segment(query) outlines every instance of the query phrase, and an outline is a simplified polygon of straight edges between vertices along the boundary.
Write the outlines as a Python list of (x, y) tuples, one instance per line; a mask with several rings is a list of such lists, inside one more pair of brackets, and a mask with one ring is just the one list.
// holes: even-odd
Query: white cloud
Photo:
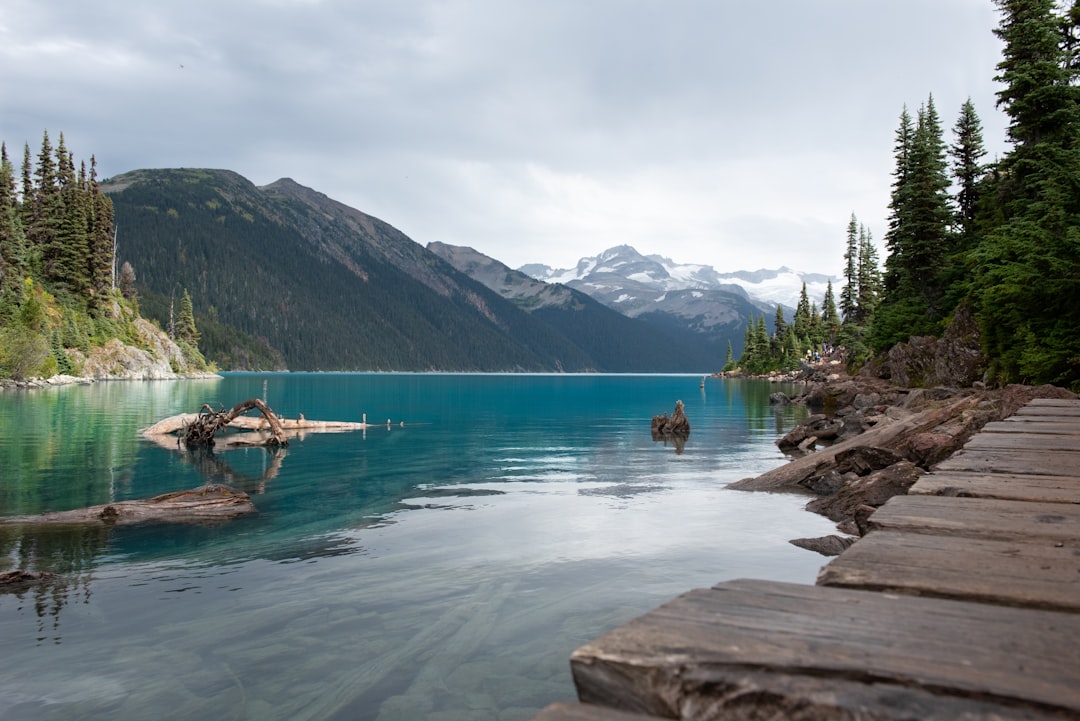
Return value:
[(145, 167), (206, 166), (232, 169), (262, 185), (285, 175), (400, 227), (422, 245), (433, 240), (470, 245), (511, 265), (537, 261), (563, 267), (619, 243), (728, 271), (785, 265), (828, 273), (837, 267), (851, 211), (883, 237), (894, 132), (902, 105), (916, 109), (932, 92), (945, 126), (950, 129), (961, 103), (971, 95), (983, 120), (990, 154), (1001, 153), (1004, 122), (993, 108), (996, 16), (989, 0), (793, 0), (740, 4), (693, 0), (503, 2), (495, 0), (418, 1), (398, 3), (266, 0), (163, 3), (10, 0), (0, 26), (5, 101), (0, 108), (0, 136), (12, 149), (62, 131), (75, 155), (96, 155), (104, 175)]

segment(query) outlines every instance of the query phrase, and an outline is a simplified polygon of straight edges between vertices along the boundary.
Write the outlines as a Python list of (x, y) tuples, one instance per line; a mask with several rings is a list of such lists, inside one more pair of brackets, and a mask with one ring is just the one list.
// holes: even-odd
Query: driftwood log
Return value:
[(266, 420), (272, 433), (262, 444), (270, 446), (288, 446), (288, 441), (279, 419), (261, 399), (253, 398), (239, 403), (228, 411), (223, 410), (215, 411), (208, 405), (204, 404), (192, 423), (188, 425), (184, 433), (184, 443), (189, 448), (208, 448), (214, 446), (216, 434), (235, 419), (250, 410), (258, 409)]
[(155, 521), (181, 523), (198, 523), (230, 519), (253, 511), (254, 507), (247, 493), (222, 484), (210, 484), (193, 489), (163, 494), (149, 499), (121, 501), (80, 509), (36, 515), (4, 518), (0, 522), (5, 523), (36, 524), (40, 523), (61, 524), (83, 523), (102, 524), (108, 526), (131, 525)]

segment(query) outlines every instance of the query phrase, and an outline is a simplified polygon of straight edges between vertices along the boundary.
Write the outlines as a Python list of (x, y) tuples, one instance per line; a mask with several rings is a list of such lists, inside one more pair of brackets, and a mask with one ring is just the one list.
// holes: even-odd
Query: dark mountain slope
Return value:
[[(290, 368), (313, 370), (591, 370), (597, 366), (587, 354), (542, 320), (528, 315), (388, 225), (285, 179), (261, 189), (229, 170), (138, 170), (111, 179), (102, 185), (112, 198), (119, 232), (118, 256), (134, 265), (140, 288), (164, 296), (188, 290), (198, 311), (280, 350)], [(215, 359), (215, 348), (205, 348), (208, 358)]]

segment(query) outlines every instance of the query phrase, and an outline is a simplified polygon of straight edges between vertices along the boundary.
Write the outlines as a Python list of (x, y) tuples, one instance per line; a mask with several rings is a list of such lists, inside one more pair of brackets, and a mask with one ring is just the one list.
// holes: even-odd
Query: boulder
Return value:
[(813, 551), (825, 556), (837, 556), (853, 544), (857, 538), (850, 536), (829, 535), (824, 537), (791, 539), (789, 542), (798, 547)]
[(855, 512), (860, 506), (879, 507), (894, 495), (903, 494), (917, 481), (923, 471), (909, 461), (904, 460), (873, 472), (864, 477), (859, 477), (844, 486), (839, 492), (832, 496), (812, 500), (807, 505), (807, 509), (825, 516), (837, 523), (856, 518)]

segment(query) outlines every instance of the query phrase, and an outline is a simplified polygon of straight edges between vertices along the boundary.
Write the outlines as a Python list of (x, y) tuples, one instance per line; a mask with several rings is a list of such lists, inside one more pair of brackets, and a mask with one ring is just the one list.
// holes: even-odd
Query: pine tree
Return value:
[(197, 346), (200, 337), (195, 324), (192, 301), (186, 289), (185, 288), (181, 301), (180, 309), (176, 324), (176, 336), (178, 340), (185, 342), (193, 348)]
[(834, 343), (840, 327), (840, 320), (831, 280), (829, 279), (823, 301), (822, 319), (825, 335), (825, 340), (830, 343)]
[[(42, 146), (38, 156), (38, 162), (33, 171), (34, 181), (27, 196), (24, 191), (23, 203), (28, 206), (27, 221), (25, 225), (27, 242), (31, 247), (34, 260), (41, 265), (34, 268), (35, 274), (39, 272), (46, 277), (52, 277), (56, 271), (56, 249), (53, 244), (62, 216), (62, 205), (53, 148), (47, 132), (43, 134)], [(29, 177), (29, 172), (23, 178)]]
[(774, 336), (781, 342), (782, 342), (786, 333), (787, 325), (784, 316), (783, 309), (781, 304), (777, 304), (774, 321)]
[(860, 324), (865, 324), (870, 322), (876, 310), (883, 292), (883, 282), (879, 264), (877, 250), (874, 244), (872, 234), (865, 226), (860, 226), (858, 245), (858, 268), (857, 272), (856, 319)]
[(27, 272), (25, 252), (25, 242), (16, 188), (14, 169), (7, 155), (6, 145), (0, 143), (0, 318), (9, 317), (14, 311), (15, 298), (21, 297), (20, 288)]
[(56, 151), (57, 164), (56, 181), (60, 202), (56, 211), (59, 217), (51, 236), (44, 241), (43, 250), (45, 261), (45, 279), (53, 289), (66, 291), (84, 306), (89, 286), (89, 247), (87, 233), (89, 210), (88, 195), (82, 190), (86, 183), (86, 173), (84, 164), (80, 176), (76, 176), (73, 158), (67, 150), (61, 132)]
[(998, 103), (1009, 117), (1008, 136), (1014, 147), (1001, 162), (999, 192), (1003, 220), (983, 235), (969, 256), (973, 274), (971, 293), (988, 353), (999, 362), (994, 374), (996, 381), (1049, 382), (1080, 388), (1080, 234), (1080, 189), (1075, 179), (1080, 175), (1080, 87), (1075, 55), (1076, 30), (1080, 17), (1075, 4), (1065, 16), (1057, 14), (1055, 0), (994, 0), (1002, 16), (996, 35), (1005, 43), (996, 78), (1004, 87), (998, 93)]
[(918, 113), (918, 120), (913, 132), (904, 120), (898, 133), (897, 182), (894, 186), (889, 233), (886, 238), (889, 254), (886, 260), (885, 292), (872, 326), (871, 339), (876, 350), (882, 350), (913, 335), (936, 334), (947, 311), (943, 275), (944, 262), (951, 252), (953, 213), (950, 202), (946, 155), (940, 122), (931, 96)]
[(811, 309), (805, 281), (803, 282), (798, 303), (794, 314), (793, 323), (793, 331), (799, 340), (808, 338), (811, 322)]
[(839, 311), (845, 321), (854, 319), (856, 307), (857, 287), (857, 273), (859, 254), (857, 239), (858, 226), (856, 217), (853, 211), (847, 230), (847, 239), (845, 252), (843, 257), (845, 265), (844, 276), (844, 285), (841, 292)]
[(958, 119), (953, 129), (955, 141), (950, 150), (952, 161), (952, 168), (957, 187), (956, 198), (957, 223), (961, 245), (967, 247), (972, 239), (975, 217), (979, 202), (979, 184), (985, 172), (981, 160), (987, 154), (983, 144), (982, 125), (972, 102), (970, 97), (963, 105)]
[(103, 307), (114, 284), (113, 272), (114, 262), (114, 213), (111, 199), (102, 192), (97, 177), (96, 158), (91, 156), (88, 191), (90, 210), (87, 229), (89, 248), (89, 264), (90, 290), (93, 295), (93, 305)]

